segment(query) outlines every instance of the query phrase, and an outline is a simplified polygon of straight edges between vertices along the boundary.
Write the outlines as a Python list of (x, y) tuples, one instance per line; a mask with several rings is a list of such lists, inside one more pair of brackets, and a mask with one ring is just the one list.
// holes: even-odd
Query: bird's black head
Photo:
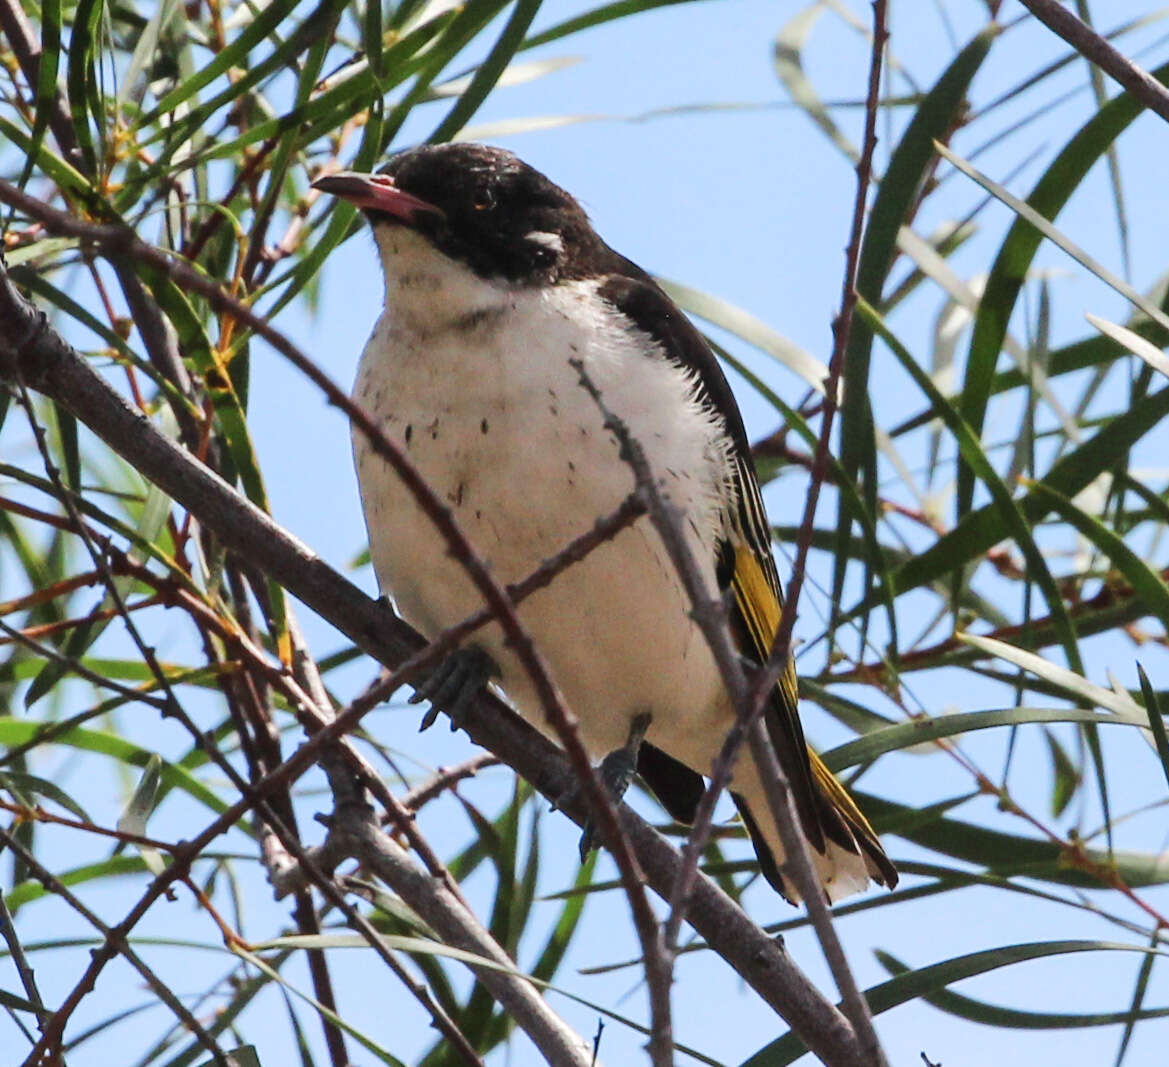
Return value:
[(405, 226), (421, 234), (441, 252), (487, 279), (501, 279), (513, 285), (537, 285), (585, 275), (599, 258), (610, 253), (594, 232), (582, 208), (573, 197), (507, 150), (471, 143), (425, 146), (398, 153), (375, 175), (345, 172), (316, 180), (314, 187), (348, 200), (363, 209), (373, 226)]

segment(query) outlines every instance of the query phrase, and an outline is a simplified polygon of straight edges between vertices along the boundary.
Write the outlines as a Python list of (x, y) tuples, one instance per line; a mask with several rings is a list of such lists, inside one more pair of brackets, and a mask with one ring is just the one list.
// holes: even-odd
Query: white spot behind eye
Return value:
[(560, 235), (552, 232), (540, 231), (532, 231), (524, 235), (524, 239), (558, 254), (563, 251), (563, 241)]

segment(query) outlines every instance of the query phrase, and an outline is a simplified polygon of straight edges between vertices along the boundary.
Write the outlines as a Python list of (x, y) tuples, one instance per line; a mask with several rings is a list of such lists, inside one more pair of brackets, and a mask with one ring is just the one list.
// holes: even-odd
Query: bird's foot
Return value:
[(427, 701), (431, 704), (420, 724), (420, 733), (433, 725), (440, 711), (449, 715), (452, 733), (462, 726), (467, 707), (483, 690), (491, 678), (499, 676), (499, 670), (493, 659), (481, 649), (474, 647), (455, 650), (417, 687), (408, 702), (415, 704)]
[[(615, 805), (620, 803), (635, 775), (641, 745), (652, 719), (651, 712), (641, 712), (632, 719), (626, 745), (607, 754), (600, 763), (598, 771), (601, 782)], [(579, 844), (581, 862), (601, 844), (600, 837), (594, 818), (591, 814), (586, 820)]]

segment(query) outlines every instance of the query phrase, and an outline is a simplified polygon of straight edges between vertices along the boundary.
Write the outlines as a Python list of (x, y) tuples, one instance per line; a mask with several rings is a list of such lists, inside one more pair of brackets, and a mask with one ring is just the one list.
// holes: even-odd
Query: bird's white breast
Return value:
[[(605, 401), (643, 446), (651, 467), (684, 519), (691, 546), (713, 588), (716, 539), (721, 533), (729, 464), (719, 425), (698, 401), (688, 373), (659, 355), (646, 356), (647, 338), (598, 296), (596, 283), (579, 282), (517, 290), (483, 280), (435, 252), (413, 232), (403, 229), (378, 234), (387, 283), (387, 305), (364, 351), (353, 397), (408, 454), (502, 583), (517, 582), (618, 506), (635, 485), (633, 476), (570, 360), (580, 360)], [(642, 709), (653, 712), (650, 741), (666, 727), (671, 737), (705, 734), (692, 754), (681, 741), (662, 746), (702, 771), (709, 764), (711, 732), (727, 727), (728, 704), (704, 640), (688, 617), (689, 601), (649, 520), (643, 518), (521, 604), (520, 614), (577, 717), (587, 746), (597, 756), (624, 744), (630, 718)], [(374, 567), (381, 585), (410, 622), (431, 637), (480, 608), (482, 600), (403, 484), (356, 432), (354, 448)], [(501, 666), (503, 687), (522, 713), (541, 726), (542, 715), (529, 681), (504, 644), (498, 628), (490, 627), (475, 638)]]

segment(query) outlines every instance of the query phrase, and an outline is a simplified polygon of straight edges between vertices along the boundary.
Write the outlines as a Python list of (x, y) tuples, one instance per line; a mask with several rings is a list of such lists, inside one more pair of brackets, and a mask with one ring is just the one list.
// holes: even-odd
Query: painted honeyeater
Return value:
[[(419, 147), (396, 154), (378, 174), (343, 172), (319, 178), (314, 187), (355, 204), (369, 220), (384, 276), (386, 302), (362, 356), (353, 398), (404, 451), (443, 501), (500, 584), (518, 582), (617, 507), (635, 489), (635, 477), (581, 372), (640, 446), (660, 489), (676, 513), (709, 593), (727, 594), (731, 632), (743, 658), (763, 663), (779, 625), (782, 597), (768, 526), (740, 412), (715, 356), (699, 332), (649, 275), (603, 243), (576, 199), (508, 151), (471, 143)], [(735, 714), (709, 646), (692, 617), (690, 599), (649, 517), (645, 515), (520, 603), (517, 613), (578, 720), (583, 744), (609, 770), (628, 762), (674, 817), (688, 822)], [(403, 617), (431, 638), (481, 608), (481, 596), (396, 473), (354, 432), (355, 457), (375, 574)], [(876, 882), (892, 888), (899, 877), (865, 816), (805, 741), (797, 709), (796, 674), (790, 662), (765, 708), (766, 728), (792, 788), (799, 820), (825, 893), (833, 901)], [(477, 631), (426, 692), (448, 706), (493, 678), (522, 716), (548, 730), (532, 681), (494, 623)], [(754, 760), (742, 751), (730, 787), (767, 879), (790, 900), (798, 895), (781, 874), (783, 852)]]

